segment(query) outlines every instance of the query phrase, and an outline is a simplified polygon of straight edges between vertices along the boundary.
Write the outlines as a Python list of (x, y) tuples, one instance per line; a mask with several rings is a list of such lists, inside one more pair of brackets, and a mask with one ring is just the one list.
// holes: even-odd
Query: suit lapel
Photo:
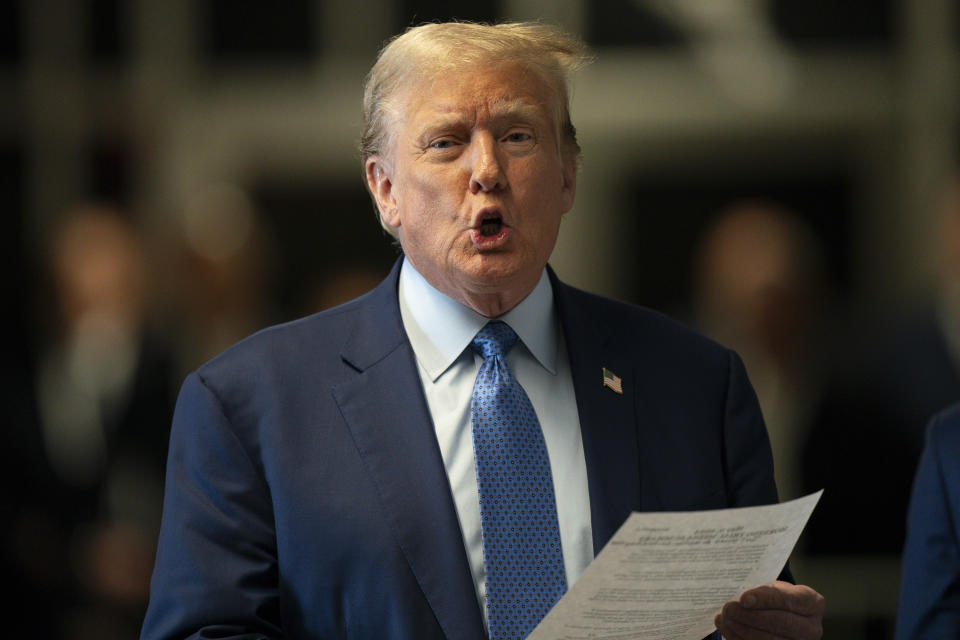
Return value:
[(385, 514), (406, 559), (446, 636), (450, 638), (480, 639), (486, 637), (448, 480), (420, 382), (414, 355), (402, 327), (397, 299), (398, 261), (387, 280), (369, 295), (360, 313), (354, 333), (342, 351), (342, 358), (359, 372), (355, 377), (333, 389), (333, 395), (350, 430), (367, 472), (377, 488)]
[[(626, 354), (626, 350), (612, 338), (607, 318), (598, 315), (597, 305), (590, 303), (595, 298), (559, 282), (551, 269), (550, 274), (567, 345), (581, 428), (588, 476), (594, 555), (598, 553), (639, 503), (640, 478), (635, 401), (635, 365)], [(603, 367), (622, 379), (623, 394), (618, 394), (603, 384)]]

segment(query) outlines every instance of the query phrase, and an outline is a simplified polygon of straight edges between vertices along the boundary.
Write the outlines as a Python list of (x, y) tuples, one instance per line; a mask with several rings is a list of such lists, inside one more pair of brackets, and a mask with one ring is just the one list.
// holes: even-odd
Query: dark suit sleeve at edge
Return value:
[[(903, 558), (903, 568), (896, 634), (897, 640), (917, 640), (929, 638), (960, 638), (960, 553), (949, 497), (950, 468), (956, 468), (957, 438), (949, 436), (956, 434), (960, 425), (960, 413), (956, 411), (949, 414), (951, 422), (941, 413), (930, 422), (926, 445), (916, 473), (907, 521), (907, 535)], [(953, 428), (953, 434), (947, 434), (947, 428)]]
[[(728, 504), (732, 507), (751, 506), (778, 503), (778, 496), (775, 482), (771, 447), (760, 407), (755, 393), (749, 381), (744, 365), (737, 354), (730, 350), (728, 357), (728, 385), (724, 421), (724, 449), (727, 478)], [(793, 582), (789, 567), (785, 566), (778, 579)]]
[(162, 526), (147, 615), (141, 633), (141, 640), (157, 640), (211, 637), (241, 639), (281, 638), (280, 630), (276, 544), (270, 496), (263, 477), (231, 425), (218, 398), (196, 372), (187, 378), (179, 395), (173, 422), (167, 470)]
[(769, 440), (758, 402), (740, 358), (734, 352), (729, 352), (728, 369), (728, 385), (724, 418), (725, 467), (727, 475), (728, 504), (732, 507), (747, 506), (776, 503), (778, 498), (773, 476), (773, 464)]

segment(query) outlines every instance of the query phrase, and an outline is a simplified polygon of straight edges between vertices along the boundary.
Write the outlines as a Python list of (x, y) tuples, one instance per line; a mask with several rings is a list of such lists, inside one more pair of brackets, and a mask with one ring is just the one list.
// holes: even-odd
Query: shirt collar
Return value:
[[(417, 358), (433, 382), (456, 360), (489, 319), (440, 292), (427, 282), (408, 261), (404, 260), (401, 268), (398, 293), (402, 322)], [(512, 328), (529, 351), (548, 372), (555, 375), (559, 326), (553, 302), (553, 292), (545, 269), (534, 290), (512, 309), (499, 318)]]

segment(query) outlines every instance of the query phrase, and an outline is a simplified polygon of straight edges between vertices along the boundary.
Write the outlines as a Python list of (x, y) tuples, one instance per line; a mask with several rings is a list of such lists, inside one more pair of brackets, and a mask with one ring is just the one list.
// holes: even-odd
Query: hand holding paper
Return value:
[(699, 640), (718, 627), (728, 640), (783, 639), (804, 640), (819, 638), (824, 598), (808, 587), (775, 582), (819, 498), (820, 492), (782, 504), (710, 511), (632, 514), (575, 584), (534, 631), (527, 640), (585, 640), (590, 639)]
[(770, 585), (759, 586), (743, 593), (738, 600), (726, 603), (715, 619), (715, 624), (726, 640), (741, 640), (764, 639), (772, 637), (801, 640), (816, 640), (822, 637), (822, 622), (825, 606), (824, 597), (809, 587), (778, 581)]

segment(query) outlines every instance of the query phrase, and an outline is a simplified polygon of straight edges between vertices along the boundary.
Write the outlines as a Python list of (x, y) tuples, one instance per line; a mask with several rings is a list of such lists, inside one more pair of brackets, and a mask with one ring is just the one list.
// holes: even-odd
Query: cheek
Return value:
[(440, 224), (455, 224), (460, 214), (463, 192), (458, 188), (456, 176), (437, 173), (407, 178), (407, 188), (402, 192), (400, 202), (407, 224), (422, 226), (430, 225), (438, 232)]
[(560, 215), (556, 213), (550, 213), (546, 214), (545, 219), (541, 220), (540, 225), (541, 232), (537, 236), (535, 240), (537, 248), (537, 253), (541, 255), (545, 254), (548, 259), (555, 246), (560, 228)]
[(567, 191), (563, 187), (563, 182), (559, 172), (532, 171), (515, 182), (518, 187), (516, 195), (523, 204), (525, 209), (538, 212), (538, 216), (545, 225), (552, 225), (555, 217), (558, 225), (560, 216), (568, 209)]
[(438, 254), (452, 241), (449, 229), (452, 218), (444, 213), (451, 209), (449, 203), (444, 201), (444, 191), (431, 186), (414, 185), (418, 188), (408, 190), (404, 195), (401, 207), (401, 243), (410, 250), (432, 254)]
[(419, 206), (428, 205), (443, 195), (444, 187), (449, 181), (441, 172), (421, 170), (411, 171), (403, 178), (403, 192), (409, 203)]

